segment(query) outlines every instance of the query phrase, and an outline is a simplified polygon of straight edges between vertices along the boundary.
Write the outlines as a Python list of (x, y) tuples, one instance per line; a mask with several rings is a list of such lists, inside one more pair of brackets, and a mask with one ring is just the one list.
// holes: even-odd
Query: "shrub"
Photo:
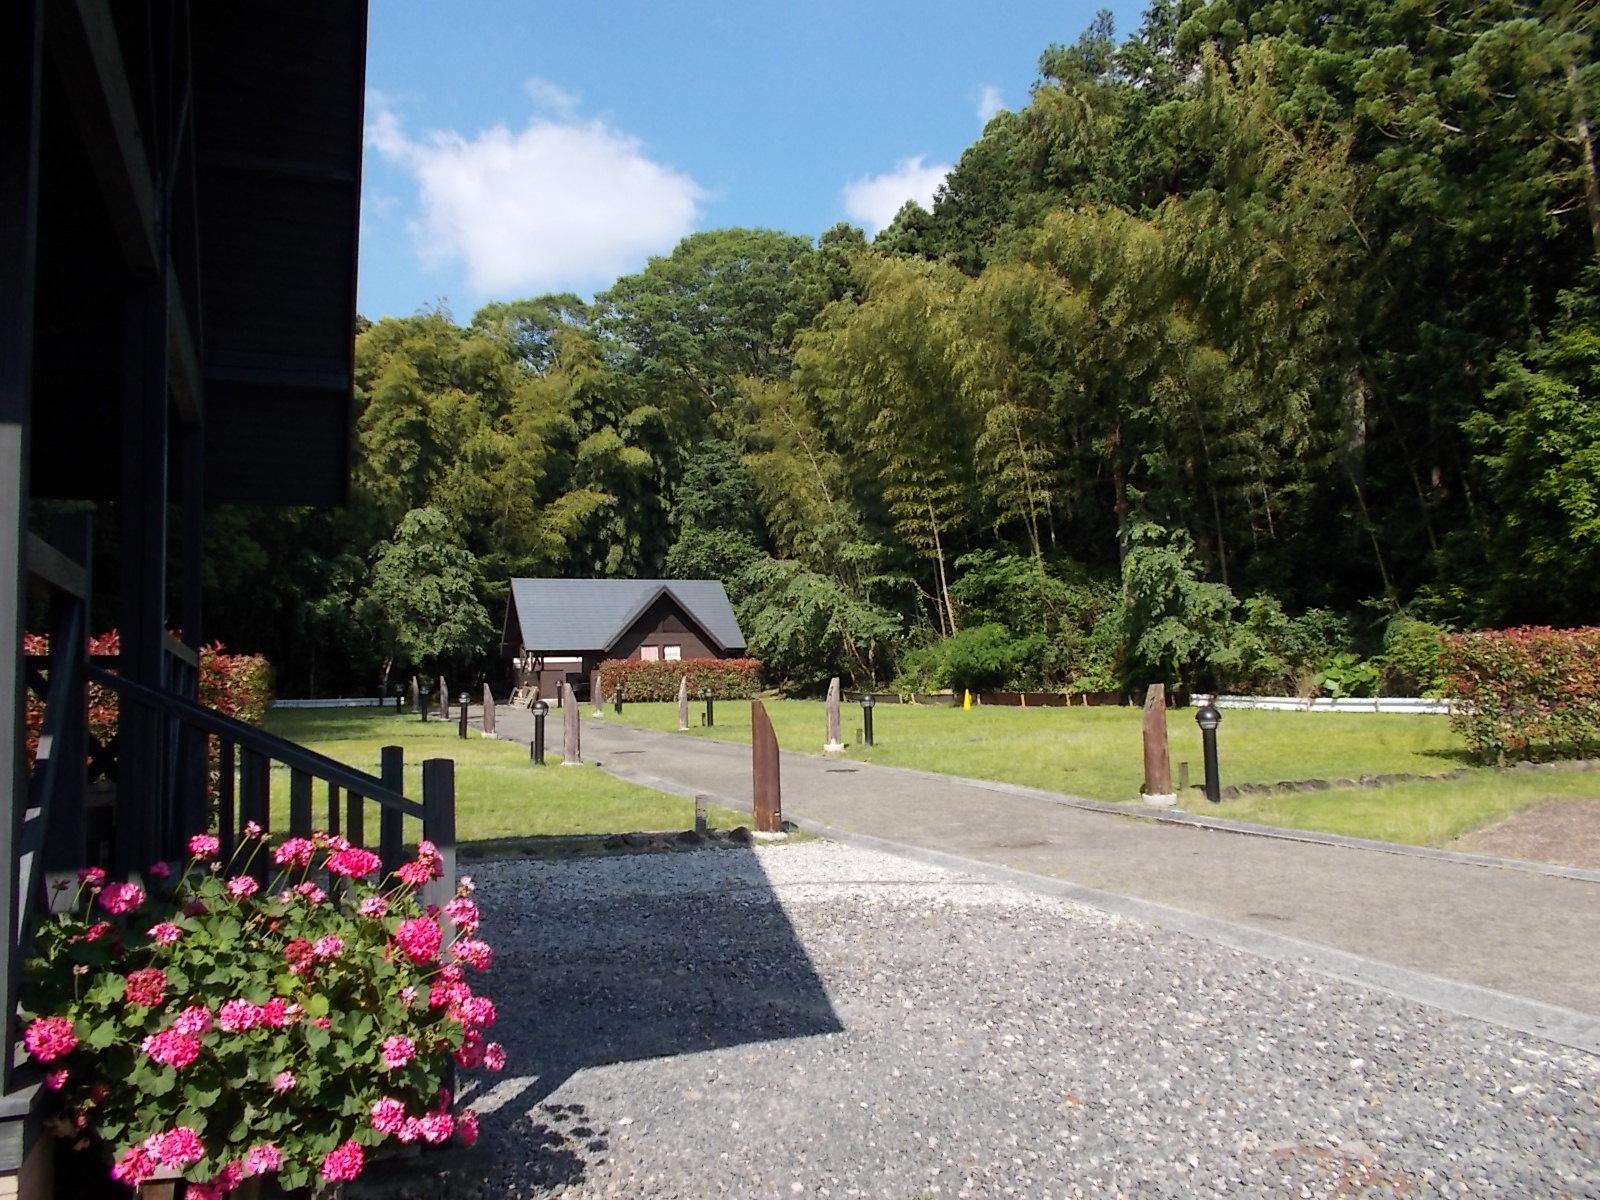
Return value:
[(1389, 621), (1384, 634), (1382, 663), (1391, 694), (1436, 696), (1445, 681), (1441, 662), (1443, 651), (1442, 638), (1447, 632), (1443, 627), (1401, 614)]
[[(289, 839), (273, 850), (253, 828), (242, 841), (231, 876), (213, 861), (218, 839), (199, 834), (189, 843), (193, 855), (173, 888), (164, 888), (165, 864), (150, 868), (151, 893), (132, 883), (108, 883), (100, 868), (85, 869), (72, 907), (41, 922), (23, 993), (26, 1045), (58, 1099), (57, 1129), (94, 1138), (111, 1161), (113, 1177), (134, 1187), (162, 1167), (192, 1182), (188, 1195), (222, 1195), (250, 1175), (274, 1173), (285, 1190), (356, 1177), (367, 1149), (387, 1143), (475, 1141), (476, 1118), (452, 1111), (449, 1065), (504, 1067), (504, 1050), (483, 1038), (495, 1015), (491, 1001), (473, 994), (465, 971), (487, 969), (493, 952), (474, 934), (479, 918), (466, 880), (445, 909), (446, 929), (421, 908), (416, 891), (441, 870), (438, 853), (423, 841), (417, 858), (380, 883), (378, 857), (328, 835)], [(278, 868), (265, 887), (247, 872), (253, 858), (271, 854)], [(330, 898), (311, 879), (323, 872), (338, 885)]]
[(747, 699), (756, 695), (760, 687), (762, 664), (753, 658), (728, 659), (699, 658), (676, 661), (645, 661), (633, 659), (607, 660), (600, 667), (602, 694), (608, 699), (621, 683), (625, 699), (639, 701), (667, 701), (676, 699), (681, 678), (687, 674), (690, 694), (697, 697), (703, 689), (709, 688), (716, 699)]
[(1559, 630), (1541, 626), (1445, 635), (1441, 660), (1447, 693), (1455, 702), (1451, 723), (1464, 735), (1475, 753), (1503, 761), (1508, 757), (1536, 754), (1577, 755), (1600, 745), (1600, 627)]

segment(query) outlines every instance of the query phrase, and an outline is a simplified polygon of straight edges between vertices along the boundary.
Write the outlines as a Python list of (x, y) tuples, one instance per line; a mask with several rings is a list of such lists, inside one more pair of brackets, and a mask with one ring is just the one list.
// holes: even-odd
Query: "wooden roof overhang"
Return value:
[[(204, 496), (211, 502), (341, 504), (347, 496), (352, 432), (353, 343), (367, 19), (366, 0), (288, 0), (268, 5), (120, 0), (58, 0), (46, 6), (39, 176), (39, 214), (31, 459), (34, 496), (117, 499), (124, 465), (130, 339), (166, 336), (166, 380), (176, 421), (168, 452), (186, 435), (204, 438)], [(163, 312), (130, 330), (129, 296), (150, 279), (162, 280)]]

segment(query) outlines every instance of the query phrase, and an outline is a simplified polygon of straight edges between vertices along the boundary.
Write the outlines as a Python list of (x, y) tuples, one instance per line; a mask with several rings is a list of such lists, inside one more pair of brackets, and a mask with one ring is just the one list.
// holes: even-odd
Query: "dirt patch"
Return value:
[(1549, 800), (1522, 810), (1500, 823), (1472, 832), (1451, 842), (1446, 848), (1457, 851), (1600, 870), (1600, 799), (1561, 799)]

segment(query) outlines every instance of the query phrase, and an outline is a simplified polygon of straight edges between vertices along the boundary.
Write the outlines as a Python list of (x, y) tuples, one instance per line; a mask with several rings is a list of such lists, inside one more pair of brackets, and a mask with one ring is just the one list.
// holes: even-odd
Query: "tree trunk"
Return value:
[(1130, 506), (1127, 497), (1127, 483), (1121, 455), (1122, 434), (1120, 422), (1114, 425), (1110, 435), (1111, 457), (1114, 491), (1114, 508), (1119, 559), (1119, 566), (1126, 561), (1127, 531)]
[(939, 528), (932, 505), (930, 500), (928, 507), (929, 515), (939, 579), (940, 594), (949, 623), (949, 630), (952, 635), (957, 631), (957, 624), (952, 602), (949, 595), (942, 545)]
[(1567, 75), (1571, 92), (1574, 119), (1584, 167), (1584, 183), (1592, 234), (1597, 257), (1600, 257), (1600, 169), (1597, 165), (1592, 125), (1584, 101), (1576, 62), (1569, 58), (1567, 65)]

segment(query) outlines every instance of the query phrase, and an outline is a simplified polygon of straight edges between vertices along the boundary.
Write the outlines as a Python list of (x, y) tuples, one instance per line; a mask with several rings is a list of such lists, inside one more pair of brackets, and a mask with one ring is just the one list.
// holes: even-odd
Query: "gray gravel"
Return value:
[(1600, 1059), (1075, 905), (837, 844), (813, 843), (767, 849), (485, 865), (475, 873), (497, 964), (489, 976), (512, 1066), (469, 1098), (483, 1116), (480, 1146), (388, 1172), (388, 1194), (669, 1198), (928, 1197), (1453, 1196), (1600, 1197)]

